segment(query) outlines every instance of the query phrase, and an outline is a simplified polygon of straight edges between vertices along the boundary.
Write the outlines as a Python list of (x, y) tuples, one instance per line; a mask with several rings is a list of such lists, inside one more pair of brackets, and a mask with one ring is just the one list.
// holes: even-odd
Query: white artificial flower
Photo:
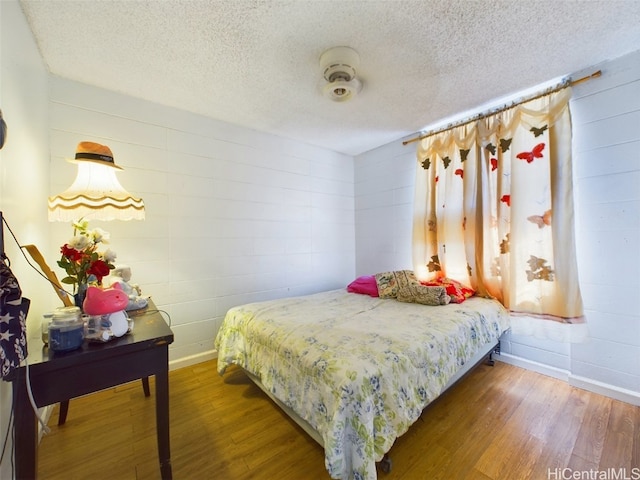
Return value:
[(117, 256), (116, 252), (110, 249), (107, 249), (103, 254), (103, 260), (109, 263), (113, 263), (115, 260)]
[(90, 235), (93, 239), (95, 243), (109, 243), (110, 238), (110, 234), (102, 229), (98, 227), (90, 231)]
[(90, 246), (92, 241), (87, 237), (83, 235), (77, 235), (72, 238), (68, 243), (69, 247), (73, 248), (76, 250), (81, 251)]

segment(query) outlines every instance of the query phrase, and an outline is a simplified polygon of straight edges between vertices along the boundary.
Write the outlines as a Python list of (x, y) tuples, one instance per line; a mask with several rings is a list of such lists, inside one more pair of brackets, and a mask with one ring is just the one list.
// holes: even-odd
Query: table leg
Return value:
[(13, 382), (14, 408), (14, 427), (15, 435), (14, 439), (15, 457), (15, 477), (17, 480), (28, 479), (35, 479), (37, 475), (37, 442), (38, 436), (36, 418), (28, 397), (24, 372), (19, 372), (18, 376)]
[(143, 389), (145, 397), (149, 397), (150, 396), (150, 392), (149, 377), (144, 377), (140, 380), (142, 380)]
[(163, 370), (156, 373), (156, 380), (155, 384), (156, 392), (156, 421), (158, 450), (161, 475), (163, 480), (172, 480), (172, 472), (170, 454), (169, 414), (168, 368), (166, 360)]
[(58, 426), (63, 425), (66, 421), (67, 416), (68, 414), (69, 404), (70, 400), (64, 400), (66, 401), (61, 401), (59, 404), (59, 415)]

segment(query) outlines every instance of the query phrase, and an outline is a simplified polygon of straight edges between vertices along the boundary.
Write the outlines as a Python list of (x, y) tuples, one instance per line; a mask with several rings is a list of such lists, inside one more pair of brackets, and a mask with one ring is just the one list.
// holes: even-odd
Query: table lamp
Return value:
[(96, 220), (144, 220), (145, 216), (144, 202), (139, 198), (134, 197), (123, 188), (116, 177), (116, 172), (123, 169), (115, 164), (111, 150), (106, 146), (91, 142), (80, 142), (77, 147), (75, 158), (69, 161), (78, 164), (77, 177), (69, 188), (60, 194), (49, 198), (48, 205), (48, 221), (74, 221), (81, 218)]

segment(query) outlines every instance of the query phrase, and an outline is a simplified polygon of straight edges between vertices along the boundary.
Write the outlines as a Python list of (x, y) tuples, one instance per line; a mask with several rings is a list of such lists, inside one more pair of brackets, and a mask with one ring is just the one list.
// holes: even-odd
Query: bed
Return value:
[(304, 296), (247, 304), (229, 309), (215, 340), (218, 356), (217, 369), (222, 376), (228, 366), (234, 364), (243, 368), (254, 381), (317, 441), (324, 447), (326, 469), (331, 477), (337, 479), (377, 479), (376, 462), (382, 461), (393, 444), (419, 417), (423, 409), (466, 372), (495, 349), (503, 332), (508, 328), (508, 313), (497, 301), (473, 296), (462, 303), (437, 306), (429, 306), (353, 293), (341, 289)]

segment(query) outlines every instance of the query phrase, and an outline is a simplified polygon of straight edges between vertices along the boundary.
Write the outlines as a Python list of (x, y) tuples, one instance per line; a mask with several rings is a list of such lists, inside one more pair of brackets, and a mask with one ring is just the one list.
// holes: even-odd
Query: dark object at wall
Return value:
[(6, 140), (7, 134), (7, 126), (2, 116), (2, 112), (0, 109), (0, 149), (3, 147)]

